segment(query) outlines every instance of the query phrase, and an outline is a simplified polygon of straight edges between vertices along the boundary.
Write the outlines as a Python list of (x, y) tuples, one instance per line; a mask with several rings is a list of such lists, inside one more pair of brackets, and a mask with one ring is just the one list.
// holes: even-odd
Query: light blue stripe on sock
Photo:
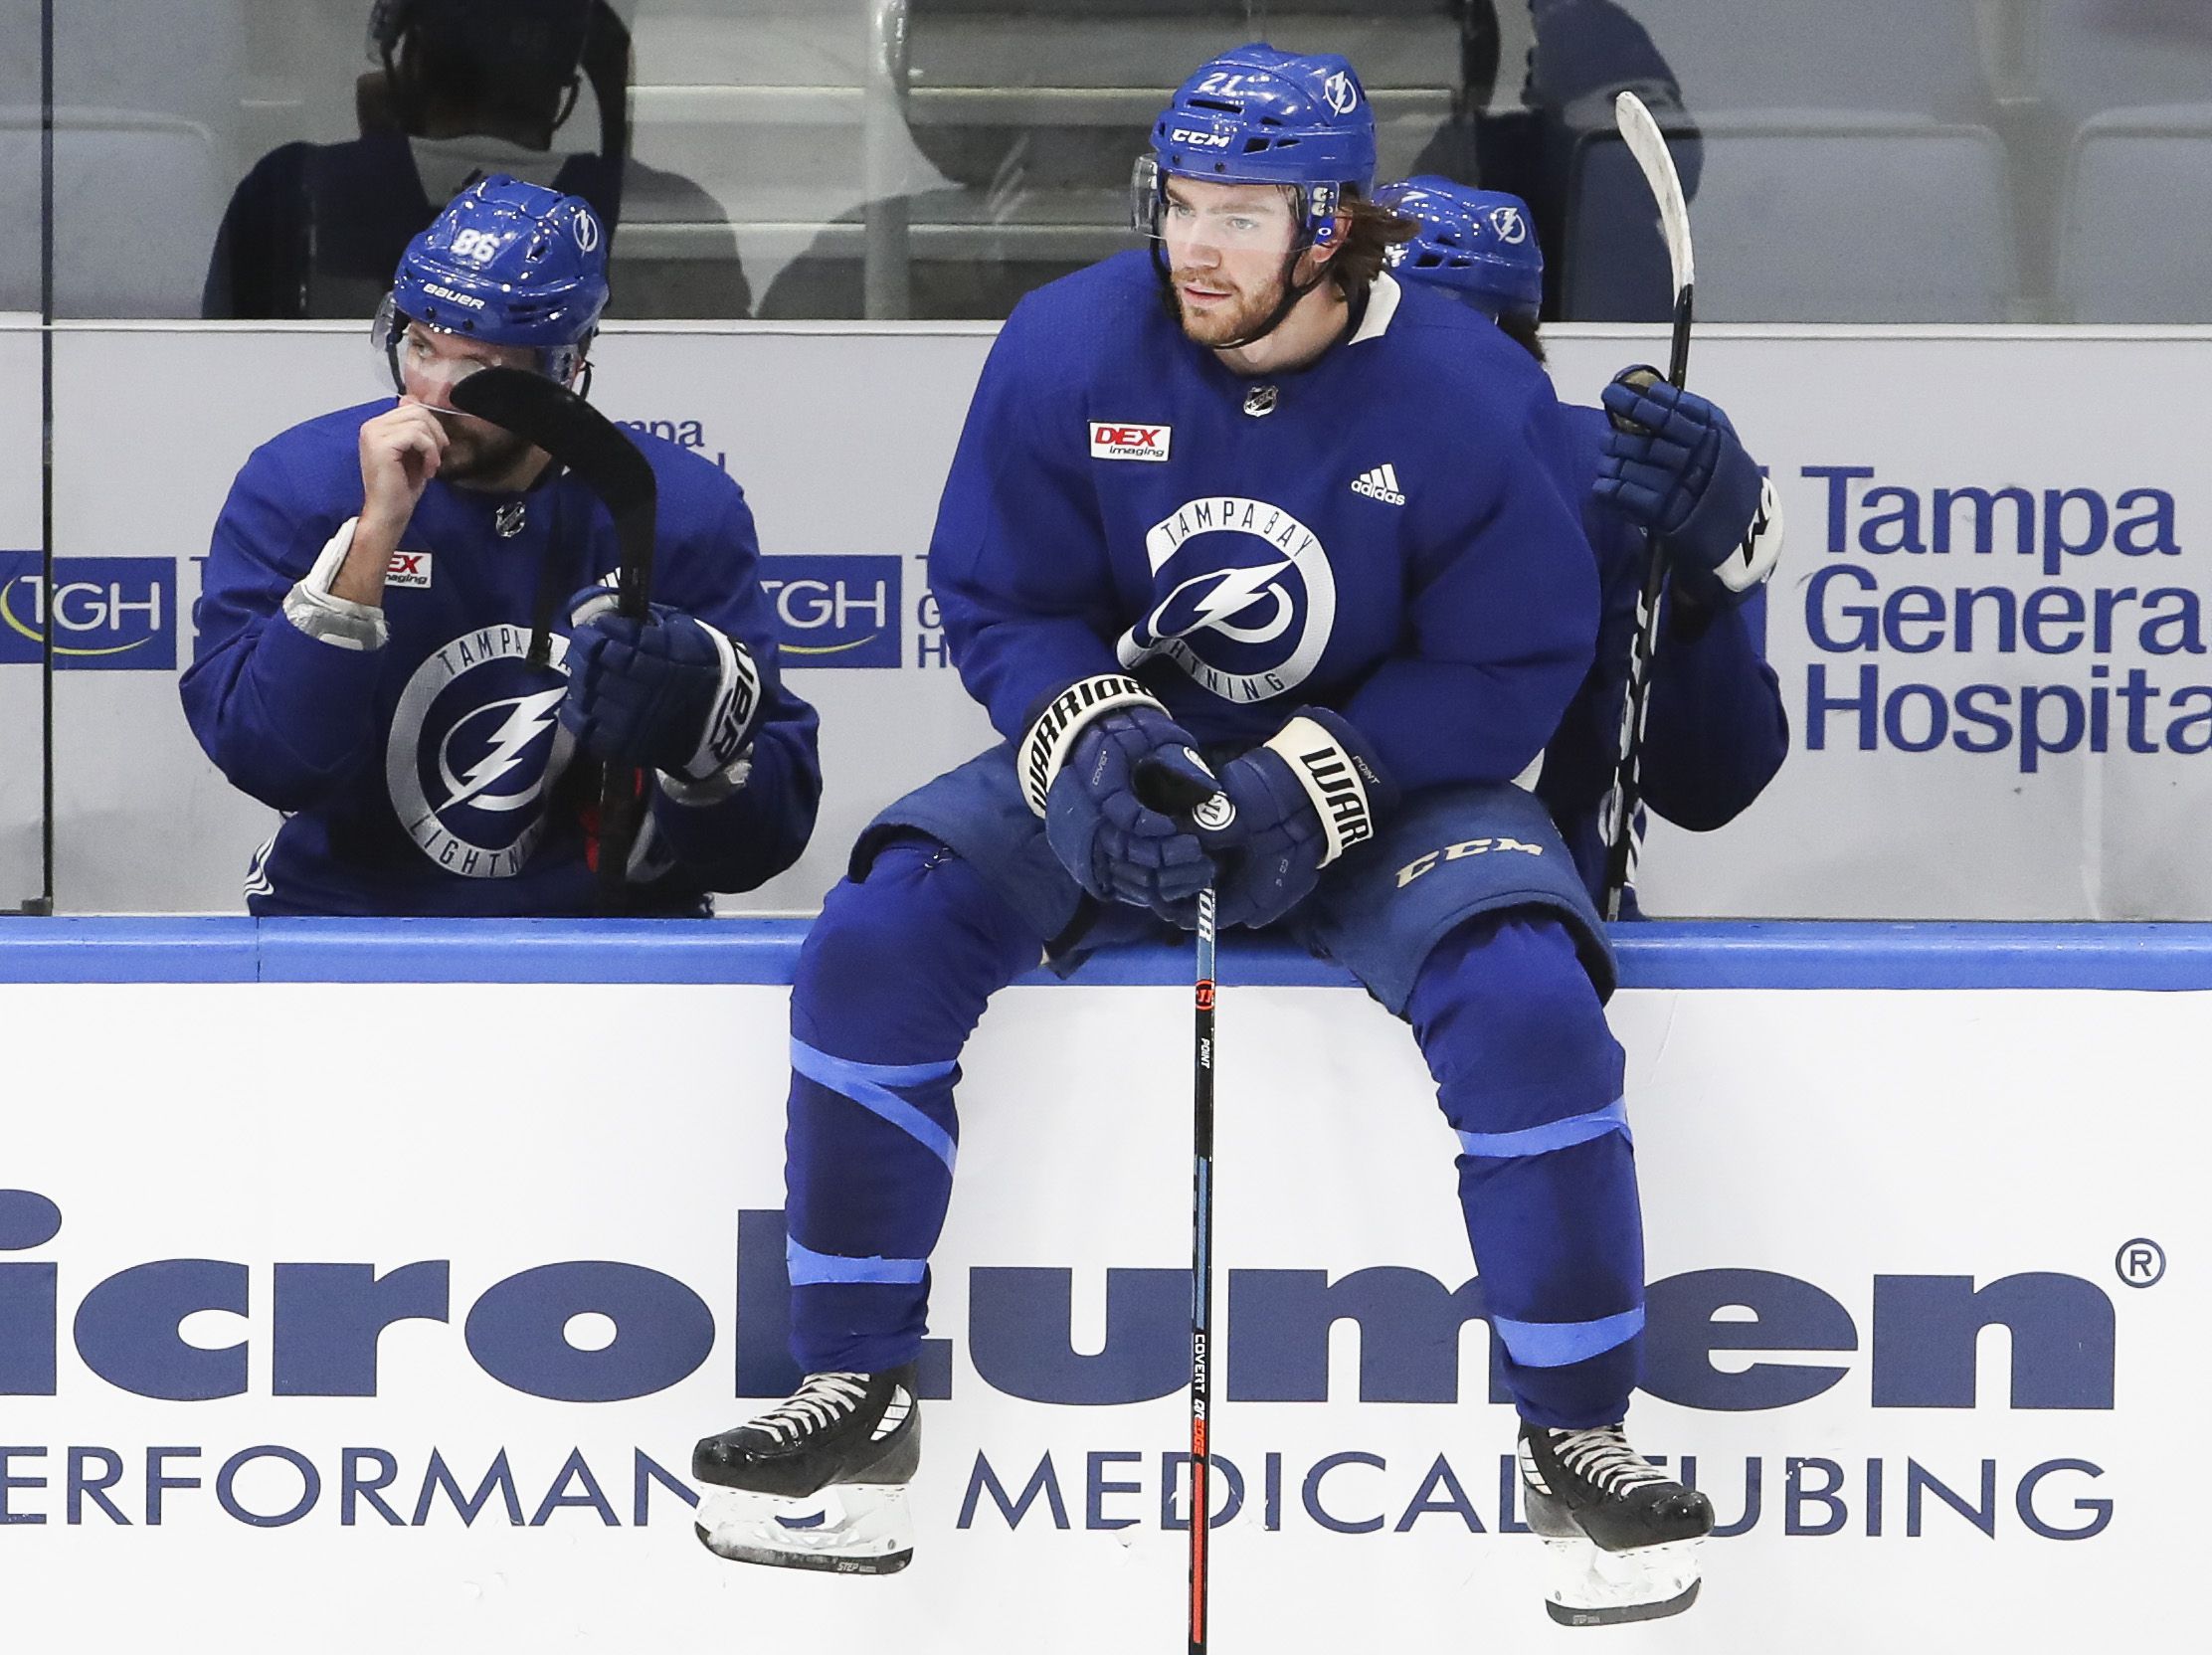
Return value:
[(927, 1260), (872, 1257), (849, 1257), (819, 1253), (787, 1237), (787, 1266), (791, 1286), (830, 1283), (869, 1283), (918, 1286), (923, 1280)]
[(908, 1065), (868, 1064), (838, 1058), (818, 1050), (794, 1037), (791, 1041), (791, 1063), (797, 1072), (834, 1091), (909, 1134), (939, 1158), (951, 1171), (958, 1151), (954, 1138), (922, 1111), (890, 1090), (892, 1086), (925, 1084), (948, 1078), (957, 1065), (956, 1060)]
[(1507, 1159), (1539, 1155), (1585, 1143), (1616, 1131), (1633, 1141), (1626, 1119), (1624, 1099), (1617, 1099), (1603, 1110), (1569, 1117), (1531, 1128), (1501, 1133), (1456, 1133), (1466, 1154), (1482, 1158)]
[(1515, 1362), (1529, 1368), (1556, 1368), (1567, 1366), (1610, 1351), (1637, 1335), (1645, 1324), (1645, 1311), (1641, 1305), (1629, 1311), (1589, 1321), (1572, 1323), (1533, 1323), (1492, 1316), (1491, 1324)]

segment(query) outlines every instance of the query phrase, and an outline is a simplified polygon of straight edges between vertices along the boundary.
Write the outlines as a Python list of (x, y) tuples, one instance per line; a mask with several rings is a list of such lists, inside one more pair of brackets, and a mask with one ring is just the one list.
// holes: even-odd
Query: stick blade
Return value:
[(517, 368), (488, 367), (467, 375), (454, 386), (451, 397), (456, 408), (514, 433), (542, 449), (592, 487), (617, 515), (655, 497), (655, 476), (642, 452), (607, 418), (569, 388), (538, 374)]
[(1686, 201), (1676, 167), (1658, 122), (1643, 101), (1632, 92), (1620, 92), (1615, 100), (1615, 123), (1644, 176), (1657, 203), (1677, 295), (1695, 284), (1695, 272)]

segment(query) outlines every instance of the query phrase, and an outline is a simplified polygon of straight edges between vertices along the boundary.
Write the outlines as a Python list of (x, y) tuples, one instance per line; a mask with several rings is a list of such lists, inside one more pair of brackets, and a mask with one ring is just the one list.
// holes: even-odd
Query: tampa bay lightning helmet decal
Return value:
[(1413, 238), (1386, 250), (1391, 269), (1400, 276), (1448, 287), (1491, 315), (1538, 312), (1543, 300), (1543, 257), (1525, 201), (1508, 193), (1471, 188), (1431, 174), (1382, 186), (1376, 193), (1377, 203), (1418, 227)]
[(566, 637), (553, 635), (549, 666), (529, 662), (530, 627), (500, 625), (466, 634), (428, 655), (410, 678), (395, 708), (386, 744), (386, 785), (401, 828), (426, 856), (451, 873), (473, 878), (509, 878), (523, 869), (548, 828), (551, 794), (574, 754), (573, 739), (555, 717), (566, 689)]
[(1158, 596), (1151, 610), (1117, 640), (1117, 656), (1128, 670), (1158, 656), (1172, 661), (1201, 687), (1231, 702), (1248, 703), (1280, 695), (1304, 682), (1317, 666), (1333, 633), (1337, 601), (1332, 564), (1319, 537), (1289, 511), (1262, 499), (1220, 495), (1193, 499), (1148, 530), (1146, 546)]
[(393, 287), (376, 320), (377, 348), (389, 358), (410, 321), (490, 343), (535, 349), (541, 371), (565, 384), (574, 378), (609, 298), (607, 230), (588, 201), (501, 175), (484, 179), (462, 191), (407, 248), (396, 271)]

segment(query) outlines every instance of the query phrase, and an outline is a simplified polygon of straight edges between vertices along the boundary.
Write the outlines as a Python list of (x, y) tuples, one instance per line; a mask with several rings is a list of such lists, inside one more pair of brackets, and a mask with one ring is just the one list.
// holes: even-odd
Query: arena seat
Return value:
[(2075, 137), (2060, 261), (2061, 294), (2071, 320), (2090, 323), (2212, 323), (2212, 247), (2204, 228), (2212, 219), (2212, 102), (2168, 107), (2126, 108), (2092, 116)]
[[(2002, 144), (1986, 127), (1942, 125), (1908, 116), (1748, 112), (1700, 117), (1704, 172), (1691, 214), (1698, 268), (1697, 314), (1704, 319), (1742, 321), (2004, 321), (2015, 271)], [(1667, 313), (1668, 271), (1649, 191), (1625, 145), (1611, 132), (1592, 132), (1579, 151), (1566, 247), (1566, 316), (1575, 320), (1637, 319)], [(1655, 227), (1630, 242), (1619, 233), (1628, 224)]]
[[(57, 312), (76, 317), (168, 317), (196, 314), (210, 245), (229, 189), (210, 132), (198, 123), (167, 116), (99, 108), (66, 107), (56, 110), (55, 187)], [(42, 117), (38, 107), (0, 108), (0, 222), (31, 227), (40, 218)], [(38, 237), (10, 237), (13, 247), (0, 267), (0, 310), (38, 310), (41, 304)]]

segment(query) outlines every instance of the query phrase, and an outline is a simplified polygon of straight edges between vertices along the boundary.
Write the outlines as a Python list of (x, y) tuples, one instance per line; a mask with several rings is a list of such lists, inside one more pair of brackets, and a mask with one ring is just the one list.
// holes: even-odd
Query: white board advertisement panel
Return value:
[[(2192, 450), (2192, 391), (2212, 362), (2208, 332), (1711, 329), (1699, 336), (1695, 384), (1723, 402), (1777, 483), (1790, 545), (1767, 596), (1767, 641), (1793, 730), (1793, 755), (1767, 794), (1727, 830), (1698, 836), (1656, 827), (1644, 867), (1648, 908), (1665, 914), (2088, 919), (2212, 917), (2212, 881), (2193, 845), (2212, 794), (2201, 757), (2212, 744), (2212, 680), (2203, 668), (2207, 486)], [(753, 498), (795, 682), (824, 712), (825, 801), (818, 836), (798, 867), (726, 911), (810, 911), (837, 875), (855, 831), (884, 803), (980, 749), (992, 735), (947, 662), (923, 559), (945, 469), (991, 333), (988, 326), (860, 332), (736, 324), (716, 330), (613, 329), (599, 348), (598, 403), (726, 465)], [(58, 335), (56, 535), (65, 557), (172, 559), (174, 659), (188, 660), (197, 564), (230, 478), (254, 445), (297, 418), (376, 394), (375, 363), (357, 331), (89, 326)], [(69, 673), (60, 688), (60, 889), (68, 911), (237, 910), (244, 861), (275, 820), (212, 771), (181, 722), (170, 669)], [(1553, 344), (1562, 393), (1586, 402), (1623, 362), (1664, 352), (1652, 330), (1568, 328)], [(2066, 385), (2068, 418), (2051, 420), (2022, 387)], [(140, 644), (149, 590), (107, 617)]]
[[(778, 1362), (784, 991), (776, 988), (211, 985), (0, 987), (0, 1018), (44, 1033), (17, 1046), (0, 1245), (0, 1550), (25, 1647), (125, 1648), (154, 1620), (180, 1651), (893, 1646), (936, 1655), (1000, 1644), (1113, 1655), (1180, 1637), (1184, 1541), (1162, 1496), (1184, 1434), (1189, 1197), (1186, 993), (1168, 989), (1010, 989), (967, 1053), (962, 1178), (937, 1265), (925, 1454), (915, 1565), (889, 1580), (842, 1579), (721, 1564), (692, 1544), (682, 1483), (691, 1439), (754, 1412)], [(1653, 1331), (1634, 1438), (1713, 1492), (1726, 1536), (1708, 1547), (1706, 1597), (1688, 1618), (1603, 1634), (1618, 1649), (1834, 1652), (2149, 1643), (2169, 1629), (2168, 1583), (2187, 1579), (2194, 1484), (2173, 1463), (2203, 1372), (2206, 1121), (2193, 1089), (2203, 997), (2086, 992), (1634, 992), (1615, 1000), (1647, 1206)], [(1214, 1641), (1222, 1648), (1550, 1647), (1539, 1555), (1501, 1487), (1512, 1409), (1485, 1397), (1486, 1331), (1469, 1311), (1449, 1136), (1404, 1030), (1352, 990), (1242, 989), (1221, 997), (1218, 1248), (1224, 1356), (1215, 1442), (1244, 1485), (1215, 1539)], [(638, 1058), (546, 1030), (631, 1030)]]

